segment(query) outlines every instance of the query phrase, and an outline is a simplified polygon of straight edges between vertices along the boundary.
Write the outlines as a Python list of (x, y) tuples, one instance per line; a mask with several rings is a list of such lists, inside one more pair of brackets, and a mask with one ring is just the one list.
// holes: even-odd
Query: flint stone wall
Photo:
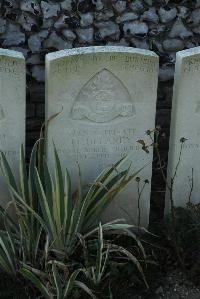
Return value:
[(49, 52), (76, 47), (95, 45), (121, 45), (153, 50), (160, 56), (160, 68), (157, 113), (156, 123), (162, 127), (163, 131), (161, 146), (164, 154), (163, 158), (167, 158), (168, 136), (169, 132), (170, 114), (175, 57), (177, 51), (194, 47), (200, 45), (200, 0), (132, 0), (66, 0), (62, 1), (38, 0), (0, 0), (0, 47), (21, 51), (26, 58), (28, 79), (27, 88), (27, 124), (28, 132), (27, 137), (28, 151), (38, 136), (39, 130), (44, 118), (44, 56)]

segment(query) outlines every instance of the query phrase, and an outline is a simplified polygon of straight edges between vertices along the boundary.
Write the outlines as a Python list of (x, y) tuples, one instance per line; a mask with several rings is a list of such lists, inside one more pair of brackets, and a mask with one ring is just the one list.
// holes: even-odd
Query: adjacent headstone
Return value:
[[(19, 171), (19, 153), (21, 144), (25, 144), (25, 72), (25, 60), (22, 54), (18, 52), (4, 49), (0, 49), (0, 150), (4, 152), (15, 174)], [(10, 200), (9, 194), (6, 190), (4, 180), (0, 176), (0, 203), (4, 205)]]
[[(170, 187), (172, 177), (174, 177), (173, 199), (175, 206), (179, 206), (184, 207), (190, 199), (193, 203), (200, 203), (200, 46), (189, 50), (185, 50), (177, 53), (173, 102), (171, 121), (170, 144), (169, 150), (168, 173), (168, 184)], [(170, 208), (170, 193), (167, 187), (166, 198), (166, 207), (165, 212), (168, 213)]]
[[(83, 184), (87, 187), (103, 168), (114, 163), (125, 155), (131, 152), (129, 162), (132, 161), (132, 169), (137, 170), (145, 164), (149, 163), (140, 175), (143, 179), (149, 179), (149, 184), (145, 189), (140, 199), (141, 215), (141, 224), (147, 226), (149, 218), (152, 164), (152, 151), (148, 154), (143, 151), (137, 140), (144, 139), (149, 143), (149, 139), (145, 133), (148, 129), (153, 129), (155, 124), (158, 66), (158, 57), (153, 52), (125, 47), (91, 47), (60, 51), (46, 55), (46, 121), (56, 114), (61, 113), (49, 122), (46, 133), (47, 141), (47, 150), (49, 161), (52, 161), (53, 148), (52, 141), (54, 141), (59, 153), (63, 168), (67, 167), (72, 178), (72, 182), (76, 185), (77, 177), (76, 161), (79, 162), (82, 174)], [(105, 213), (104, 220), (109, 220), (123, 217), (136, 224), (138, 220), (137, 183), (133, 182), (123, 191), (118, 196)], [(143, 180), (139, 185), (142, 186)]]

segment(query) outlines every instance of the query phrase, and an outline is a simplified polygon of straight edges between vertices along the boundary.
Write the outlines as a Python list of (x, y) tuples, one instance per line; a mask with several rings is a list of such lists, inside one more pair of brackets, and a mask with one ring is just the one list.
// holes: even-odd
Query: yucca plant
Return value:
[(87, 249), (85, 244), (84, 243), (85, 261), (86, 265), (85, 272), (86, 276), (93, 285), (97, 286), (110, 274), (106, 271), (107, 265), (108, 267), (109, 250), (109, 246), (105, 247), (105, 241), (103, 237), (103, 231), (101, 223), (99, 223), (98, 234), (98, 235), (97, 239), (92, 239), (89, 243), (95, 244), (94, 245), (96, 249), (96, 253), (94, 254), (95, 260), (94, 264), (90, 265), (88, 247)]
[[(132, 180), (137, 176), (140, 170), (130, 174), (130, 166), (123, 169), (128, 158), (124, 158), (103, 170), (90, 186), (85, 194), (82, 189), (80, 169), (78, 165), (78, 187), (76, 192), (72, 194), (70, 177), (67, 170), (63, 173), (59, 157), (54, 146), (55, 173), (53, 178), (43, 152), (43, 142), (41, 138), (33, 148), (28, 171), (26, 169), (23, 147), (20, 152), (19, 183), (15, 178), (4, 154), (0, 153), (0, 161), (1, 173), (5, 179), (10, 193), (10, 200), (6, 208), (0, 207), (0, 213), (4, 222), (4, 228), (0, 232), (0, 267), (3, 271), (14, 274), (20, 272), (38, 288), (45, 298), (64, 298), (71, 293), (71, 288), (77, 286), (86, 291), (91, 297), (95, 298), (92, 291), (80, 281), (75, 278), (83, 271), (86, 275), (86, 270), (81, 267), (72, 269), (70, 278), (66, 280), (61, 270), (57, 266), (69, 261), (81, 247), (81, 240), (89, 241), (98, 234), (98, 251), (96, 264), (89, 271), (93, 281), (98, 284), (102, 281), (109, 252), (102, 244), (103, 240), (103, 233), (115, 233), (122, 231), (133, 237), (144, 254), (143, 248), (131, 230), (132, 226), (119, 219), (98, 226), (98, 220), (106, 208), (120, 191)], [(118, 248), (118, 254), (120, 250), (132, 260), (143, 276), (142, 268), (136, 257), (122, 248)], [(9, 215), (8, 208), (11, 204), (14, 208), (16, 215), (15, 222)], [(57, 257), (52, 263), (52, 269), (47, 271), (48, 260)], [(44, 274), (45, 279), (38, 278), (38, 272)], [(112, 247), (112, 252), (117, 252), (117, 247)]]
[[(92, 298), (96, 298), (96, 294), (98, 294), (98, 298), (104, 294), (106, 285), (108, 287), (112, 275), (110, 272), (110, 264), (111, 260), (118, 260), (120, 265), (125, 264), (123, 256), (128, 263), (133, 263), (137, 268), (142, 276), (144, 282), (147, 288), (148, 286), (142, 268), (138, 259), (133, 253), (121, 246), (116, 245), (104, 238), (103, 231), (103, 226), (99, 223), (97, 236), (92, 237), (88, 240), (80, 236), (83, 249), (83, 255), (78, 258), (82, 260), (78, 262), (72, 261), (67, 263), (65, 263), (54, 258), (53, 260), (47, 261), (47, 266), (44, 271), (38, 270), (27, 265), (24, 265), (20, 272), (28, 280), (38, 289), (43, 297), (48, 299), (55, 298), (64, 299), (73, 297), (73, 291), (78, 288), (87, 293)], [(142, 244), (138, 240), (137, 245), (141, 252), (145, 255)], [(109, 227), (112, 231), (112, 226)], [(132, 236), (132, 231), (129, 236)], [(136, 240), (134, 235), (133, 233), (134, 240)]]
[[(23, 146), (21, 147), (20, 154), (19, 177), (19, 182), (16, 181), (8, 162), (3, 152), (0, 153), (0, 163), (1, 173), (4, 177), (10, 191), (10, 200), (5, 207), (0, 206), (0, 216), (3, 221), (4, 227), (0, 231), (0, 268), (9, 273), (16, 274), (22, 262), (23, 263), (30, 263), (33, 265), (37, 265), (39, 261), (38, 257), (39, 253), (39, 246), (42, 235), (42, 227), (40, 223), (30, 210), (26, 208), (26, 205), (38, 213), (40, 208), (38, 203), (35, 185), (34, 171), (35, 167), (40, 168), (38, 163), (41, 159), (40, 154), (42, 140), (38, 140), (33, 148), (30, 160), (29, 168), (27, 174), (26, 167)], [(12, 213), (10, 216), (10, 207), (12, 207)]]
[[(140, 262), (137, 256), (141, 255), (144, 262), (146, 261), (146, 254), (143, 245), (135, 234), (127, 228), (116, 230), (115, 228), (112, 232), (112, 228), (110, 227), (108, 236), (105, 230), (103, 234), (103, 225), (99, 222), (98, 235), (96, 239), (95, 237), (87, 242), (83, 241), (85, 264), (86, 264), (85, 271), (86, 276), (92, 284), (92, 285), (97, 287), (101, 287), (102, 283), (108, 279), (110, 275), (109, 269), (110, 263), (116, 260), (120, 261), (120, 257), (124, 262), (124, 257), (128, 263), (132, 263), (136, 268), (142, 277), (142, 279), (148, 289), (148, 285)], [(137, 255), (130, 251), (122, 246), (115, 244), (114, 240), (113, 235), (122, 236), (130, 237), (136, 243), (136, 247), (138, 251)], [(90, 262), (91, 254), (91, 250), (93, 253), (94, 262)], [(90, 249), (94, 247), (96, 249), (95, 253)]]
[[(65, 271), (57, 266), (56, 263), (52, 262), (52, 266), (49, 272), (44, 273), (34, 270), (36, 269), (31, 269), (31, 270), (26, 267), (22, 268), (20, 272), (25, 278), (32, 282), (32, 283), (40, 292), (44, 299), (61, 299), (72, 298), (71, 295), (75, 288), (78, 288), (83, 291), (87, 293), (92, 299), (97, 299), (92, 290), (85, 284), (78, 279), (78, 275), (83, 271), (81, 268), (73, 271), (71, 275), (66, 275)], [(40, 278), (37, 276), (40, 275)]]
[[(70, 177), (66, 168), (63, 175), (60, 159), (54, 146), (55, 173), (53, 177), (43, 153), (43, 147), (44, 139), (39, 139), (33, 149), (28, 170), (27, 171), (23, 148), (21, 146), (20, 155), (19, 180), (16, 179), (4, 154), (0, 152), (0, 169), (10, 192), (10, 201), (6, 207), (0, 207), (0, 214), (4, 223), (4, 228), (0, 230), (0, 268), (7, 273), (14, 274), (20, 273), (32, 282), (45, 298), (57, 298), (63, 299), (71, 296), (73, 289), (77, 287), (85, 291), (90, 297), (95, 298), (93, 291), (77, 277), (81, 275), (93, 282), (93, 286), (99, 286), (108, 275), (107, 268), (109, 254), (125, 255), (138, 269), (147, 285), (140, 263), (135, 255), (124, 248), (114, 244), (110, 246), (103, 236), (124, 233), (136, 241), (137, 246), (145, 258), (145, 253), (142, 245), (132, 230), (133, 226), (128, 224), (123, 220), (118, 219), (98, 226), (98, 221), (106, 208), (120, 191), (132, 180), (136, 178), (141, 169), (134, 173), (130, 173), (130, 165), (126, 168), (127, 157), (104, 169), (92, 183), (87, 192), (83, 192), (81, 180), (81, 171), (77, 164), (78, 182), (77, 192), (72, 193)], [(82, 250), (82, 240), (88, 244), (97, 242), (95, 264), (89, 265), (82, 255), (75, 267), (70, 265), (70, 271), (66, 277), (66, 261), (71, 265), (73, 260)], [(14, 220), (8, 215), (10, 205), (14, 207), (16, 216)]]
[[(111, 166), (104, 169), (94, 181), (85, 195), (82, 190), (80, 169), (78, 166), (78, 188), (75, 199), (72, 193), (70, 177), (66, 168), (64, 175), (61, 168), (61, 164), (55, 147), (54, 146), (55, 168), (55, 174), (54, 179), (51, 174), (45, 158), (43, 161), (43, 172), (39, 171), (39, 167), (36, 167), (35, 163), (31, 163), (29, 176), (33, 182), (30, 186), (34, 186), (36, 194), (36, 202), (40, 205), (35, 207), (33, 198), (29, 198), (29, 184), (28, 184), (23, 163), (23, 158), (21, 158), (21, 185), (22, 191), (17, 188), (16, 184), (7, 160), (3, 154), (1, 161), (3, 173), (8, 183), (12, 199), (18, 208), (24, 209), (33, 220), (41, 225), (49, 239), (50, 245), (50, 249), (65, 251), (66, 255), (71, 256), (79, 243), (79, 235), (89, 235), (96, 232), (99, 228), (96, 224), (103, 212), (117, 194), (137, 175), (140, 170), (133, 174), (129, 174), (131, 167), (121, 170), (127, 158), (122, 159)], [(107, 225), (102, 226), (104, 230), (109, 229), (111, 224), (116, 228), (120, 228), (116, 221)]]

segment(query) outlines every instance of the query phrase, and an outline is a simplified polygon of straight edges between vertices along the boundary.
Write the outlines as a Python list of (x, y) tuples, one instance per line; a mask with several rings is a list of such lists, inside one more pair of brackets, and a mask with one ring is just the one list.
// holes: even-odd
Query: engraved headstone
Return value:
[[(171, 124), (170, 140), (168, 168), (168, 184), (170, 187), (170, 181), (174, 176), (173, 197), (175, 206), (179, 206), (184, 207), (189, 200), (195, 203), (200, 203), (200, 170), (200, 121), (200, 46), (189, 50), (185, 50), (177, 53), (173, 101), (172, 109)], [(167, 187), (166, 198), (166, 207), (165, 212), (168, 213), (170, 208), (170, 193)], [(180, 140), (183, 138), (188, 139), (181, 144)]]
[[(22, 54), (18, 52), (4, 49), (0, 49), (0, 150), (3, 151), (9, 162), (15, 174), (17, 174), (19, 169), (19, 152), (21, 144), (25, 144), (25, 62), (24, 58)], [(0, 203), (5, 206), (9, 199), (10, 199), (3, 180), (0, 176)]]
[[(153, 129), (155, 125), (156, 97), (157, 92), (158, 60), (157, 55), (149, 51), (123, 47), (90, 47), (56, 52), (46, 55), (46, 121), (59, 112), (57, 117), (53, 118), (48, 124), (46, 133), (47, 141), (47, 150), (49, 161), (52, 161), (52, 140), (54, 141), (61, 159), (63, 168), (67, 167), (71, 175), (74, 187), (77, 181), (76, 161), (79, 162), (82, 174), (83, 185), (88, 186), (103, 168), (112, 164), (130, 152), (129, 162), (132, 161), (132, 169), (137, 170), (145, 164), (149, 163), (140, 175), (151, 182), (152, 162), (152, 151), (148, 154), (141, 150), (141, 145), (136, 141), (141, 138), (149, 141), (145, 132), (149, 129)], [(124, 217), (133, 223), (137, 224), (138, 218), (137, 185), (133, 181), (125, 190), (121, 192), (105, 213), (104, 220)], [(150, 194), (150, 182), (142, 194), (140, 201), (141, 213), (141, 224), (147, 226), (149, 218)]]

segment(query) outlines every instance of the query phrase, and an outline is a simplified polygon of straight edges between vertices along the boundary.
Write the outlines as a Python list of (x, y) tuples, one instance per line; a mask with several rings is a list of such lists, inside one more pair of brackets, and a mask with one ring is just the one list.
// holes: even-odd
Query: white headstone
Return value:
[[(17, 174), (19, 167), (19, 152), (21, 144), (25, 144), (25, 73), (25, 62), (24, 58), (22, 54), (18, 52), (4, 49), (0, 49), (0, 150), (4, 152), (15, 174)], [(4, 205), (7, 203), (9, 197), (7, 192), (5, 188), (5, 184), (1, 176), (0, 179), (0, 203)]]
[[(177, 53), (175, 76), (174, 91), (172, 107), (171, 125), (168, 170), (168, 184), (170, 184), (171, 178), (176, 174), (174, 181), (173, 196), (175, 206), (179, 206), (184, 207), (189, 199), (194, 203), (200, 203), (200, 46), (189, 50), (185, 50)], [(169, 212), (170, 204), (170, 193), (167, 187), (166, 198), (166, 206), (165, 213)], [(180, 163), (178, 163), (181, 149), (181, 144), (180, 139), (183, 138), (189, 139), (182, 143), (182, 152), (181, 154)]]
[[(52, 161), (52, 139), (56, 145), (63, 167), (67, 167), (75, 184), (77, 180), (76, 175), (76, 160), (80, 165), (84, 185), (89, 184), (104, 167), (112, 164), (128, 153), (132, 152), (133, 169), (137, 170), (146, 163), (150, 163), (143, 171), (141, 176), (151, 182), (152, 164), (152, 151), (148, 154), (142, 152), (141, 145), (135, 142), (139, 139), (145, 139), (149, 141), (145, 133), (148, 129), (154, 129), (155, 123), (158, 68), (158, 59), (157, 55), (149, 51), (123, 47), (91, 47), (55, 52), (46, 56), (46, 116), (47, 120), (57, 113), (61, 112), (57, 117), (50, 121), (46, 132), (49, 161)], [(136, 225), (138, 216), (136, 183), (134, 182), (121, 193), (107, 210), (103, 219), (107, 220), (124, 217)], [(141, 212), (141, 223), (147, 227), (149, 218), (150, 195), (151, 183), (145, 189), (140, 200)]]

